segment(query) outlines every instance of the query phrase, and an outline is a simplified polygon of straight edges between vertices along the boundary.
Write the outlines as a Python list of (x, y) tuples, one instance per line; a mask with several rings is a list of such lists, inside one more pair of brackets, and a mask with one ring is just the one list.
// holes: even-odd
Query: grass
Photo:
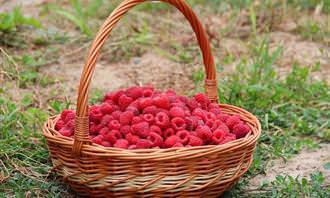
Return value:
[[(229, 21), (239, 21), (240, 13), (246, 11), (248, 18), (247, 24), (251, 31), (248, 36), (240, 39), (248, 48), (247, 52), (238, 55), (222, 49), (221, 41), (219, 47), (213, 39), (212, 42), (219, 72), (229, 65), (235, 64), (234, 70), (225, 76), (219, 77), (219, 93), (220, 101), (242, 107), (256, 115), (262, 123), (263, 131), (256, 150), (253, 163), (248, 172), (236, 186), (225, 194), (224, 197), (330, 197), (330, 189), (327, 179), (319, 172), (312, 173), (309, 178), (294, 178), (288, 175), (278, 175), (275, 180), (252, 189), (248, 187), (248, 181), (255, 176), (266, 173), (266, 165), (273, 159), (290, 159), (304, 149), (318, 150), (320, 143), (330, 143), (330, 88), (327, 82), (313, 78), (312, 74), (321, 67), (316, 59), (314, 65), (308, 67), (292, 63), (289, 71), (284, 75), (278, 72), (276, 64), (280, 60), (285, 47), (270, 48), (271, 42), (265, 33), (271, 32), (273, 25), (281, 21), (267, 15), (264, 22), (259, 21), (265, 10), (288, 9), (300, 15), (321, 6), (322, 14), (327, 14), (327, 1), (287, 1), (284, 6), (282, 1), (265, 1), (259, 4), (248, 0), (225, 0), (217, 1), (194, 0), (189, 2), (205, 21), (210, 16), (222, 17), (225, 12), (230, 13)], [(0, 197), (70, 197), (75, 194), (52, 172), (46, 144), (40, 131), (41, 126), (48, 116), (61, 112), (65, 108), (74, 107), (71, 101), (64, 97), (65, 94), (53, 87), (54, 83), (59, 83), (60, 87), (66, 87), (65, 82), (58, 82), (54, 79), (43, 74), (39, 69), (48, 64), (57, 64), (57, 60), (63, 55), (63, 51), (87, 45), (96, 29), (89, 19), (93, 18), (99, 25), (119, 1), (109, 4), (103, 1), (92, 0), (90, 1), (74, 1), (60, 9), (62, 14), (58, 15), (51, 12), (44, 14), (50, 18), (39, 30), (22, 28), (30, 24), (25, 20), (11, 22), (13, 28), (8, 28), (0, 33), (17, 40), (25, 38), (21, 34), (33, 34), (25, 41), (26, 45), (13, 45), (14, 41), (0, 44), (0, 139)], [(112, 54), (101, 59), (108, 62), (127, 60), (130, 57), (139, 56), (151, 48), (154, 52), (175, 62), (191, 65), (200, 60), (196, 43), (192, 41), (184, 45), (183, 42), (171, 37), (191, 34), (188, 24), (172, 24), (173, 16), (165, 17), (167, 13), (174, 12), (171, 8), (162, 4), (147, 3), (134, 9), (112, 35), (111, 44), (105, 46), (103, 54)], [(301, 25), (291, 33), (300, 35), (304, 39), (327, 45), (327, 31), (325, 27), (311, 20)], [(233, 33), (236, 27), (232, 23), (224, 27), (216, 27), (216, 33), (227, 38), (237, 38)], [(199, 92), (202, 88), (204, 74), (201, 69), (191, 75)], [(101, 90), (94, 90), (90, 97), (90, 103), (96, 103), (102, 95)], [(53, 16), (63, 21), (63, 17), (71, 21), (68, 28), (62, 24), (52, 23)], [(50, 94), (39, 95), (34, 92), (35, 89), (48, 90)], [(16, 11), (23, 18), (21, 11), (17, 10), (0, 15), (1, 16), (14, 16)], [(19, 98), (11, 94), (12, 89), (19, 89)], [(71, 34), (73, 32), (78, 35), (76, 40)], [(162, 13), (162, 17), (157, 17), (155, 13)], [(329, 168), (329, 164), (324, 165)]]

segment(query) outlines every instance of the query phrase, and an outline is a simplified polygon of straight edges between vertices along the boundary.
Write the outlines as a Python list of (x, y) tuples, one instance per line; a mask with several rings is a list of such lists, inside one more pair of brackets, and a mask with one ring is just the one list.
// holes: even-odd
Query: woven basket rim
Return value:
[[(188, 158), (192, 158), (216, 152), (228, 150), (228, 151), (232, 150), (252, 144), (255, 144), (257, 140), (260, 136), (261, 130), (261, 126), (259, 121), (254, 115), (247, 111), (241, 108), (232, 105), (224, 104), (219, 104), (223, 111), (228, 114), (239, 114), (243, 120), (247, 122), (250, 127), (252, 132), (249, 133), (246, 137), (239, 139), (220, 145), (208, 145), (189, 147), (168, 148), (150, 149), (133, 149), (133, 150), (110, 147), (104, 147), (95, 143), (83, 145), (82, 154), (85, 154), (99, 156), (115, 156), (119, 157), (133, 159), (131, 158), (148, 159), (152, 159), (156, 160), (161, 156), (162, 160), (163, 159), (175, 158), (179, 156)], [(44, 125), (43, 129), (43, 133), (47, 140), (53, 142), (69, 147), (73, 146), (74, 139), (70, 137), (65, 137), (55, 130), (55, 123), (59, 118), (60, 114), (50, 117)], [(253, 120), (254, 124), (251, 120)]]

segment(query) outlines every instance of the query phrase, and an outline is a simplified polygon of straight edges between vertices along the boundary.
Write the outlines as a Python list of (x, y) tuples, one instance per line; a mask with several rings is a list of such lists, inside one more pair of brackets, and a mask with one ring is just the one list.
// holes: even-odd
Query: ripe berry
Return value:
[(179, 130), (176, 134), (176, 136), (180, 138), (180, 142), (184, 145), (186, 145), (188, 143), (189, 139), (189, 132), (186, 130), (181, 130), (180, 132)]
[(152, 145), (152, 144), (149, 140), (143, 139), (141, 139), (137, 142), (136, 147), (138, 149), (146, 149), (151, 147)]
[(98, 135), (96, 136), (92, 139), (92, 141), (93, 143), (100, 144), (100, 146), (103, 140), (103, 136), (102, 135)]
[(222, 142), (218, 143), (220, 144), (224, 144), (228, 142), (230, 142), (234, 140), (236, 140), (236, 138), (235, 134), (227, 134)]
[(114, 129), (119, 130), (121, 126), (118, 120), (111, 120), (108, 124), (109, 129), (112, 129), (110, 130)]
[(136, 135), (131, 134), (133, 133), (128, 133), (128, 135), (127, 133), (125, 137), (126, 139), (129, 143), (130, 144), (136, 144), (140, 139), (140, 137)]
[(150, 131), (149, 130), (149, 123), (144, 121), (139, 123), (138, 123), (131, 126), (132, 132), (140, 137), (144, 138), (148, 137)]
[(118, 140), (116, 139), (121, 139), (122, 137), (121, 133), (117, 130), (112, 130), (104, 136), (105, 140), (109, 141), (112, 145), (113, 144)]
[(65, 123), (65, 122), (61, 119), (57, 121), (55, 125), (55, 130), (59, 130), (64, 127)]
[(102, 141), (101, 144), (102, 146), (107, 147), (111, 147), (111, 143), (107, 141)]
[(105, 134), (108, 134), (110, 132), (108, 128), (107, 127), (103, 127), (105, 128), (102, 128), (99, 132), (100, 135), (105, 136), (107, 135)]
[(120, 96), (118, 100), (118, 105), (122, 108), (120, 109), (125, 109), (133, 100), (132, 98), (127, 96), (123, 94), (123, 95)]
[(154, 116), (151, 114), (144, 114), (143, 117), (143, 119), (147, 122), (151, 124), (154, 122)]
[(183, 109), (179, 107), (175, 106), (176, 107), (172, 107), (169, 112), (171, 117), (185, 117), (185, 113)]
[(137, 101), (139, 101), (139, 108), (141, 109), (145, 109), (145, 108), (153, 105), (153, 100), (150, 98), (141, 98)]
[(206, 141), (210, 140), (212, 136), (212, 133), (209, 127), (207, 126), (201, 126), (201, 125), (197, 127), (196, 130), (197, 136), (203, 140)]
[(157, 125), (161, 128), (163, 128), (169, 126), (169, 118), (167, 114), (163, 112), (160, 112), (156, 114), (155, 121), (156, 125)]
[(189, 101), (188, 101), (187, 105), (190, 109), (192, 111), (197, 108), (199, 107), (199, 103), (195, 100), (197, 99), (192, 98), (194, 99), (192, 99)]
[(61, 113), (61, 120), (65, 121), (68, 114), (75, 114), (74, 111), (66, 109), (62, 111), (64, 112)]
[(111, 115), (106, 115), (104, 116), (103, 116), (100, 123), (104, 126), (107, 126), (110, 121), (114, 119), (113, 118)]
[(205, 111), (200, 108), (197, 108), (193, 110), (192, 115), (195, 116), (199, 117), (203, 119), (205, 116)]
[(119, 148), (127, 149), (129, 145), (128, 141), (125, 139), (119, 139), (115, 142), (114, 147)]
[(234, 116), (230, 116), (226, 121), (226, 125), (231, 129), (233, 129), (234, 126), (240, 123), (241, 123), (240, 116), (238, 115), (232, 115)]
[(221, 120), (222, 122), (226, 122), (227, 120), (230, 116), (226, 114), (222, 113), (217, 115), (217, 119)]
[(203, 140), (198, 137), (191, 135), (189, 138), (189, 140), (188, 145), (193, 146), (199, 146), (203, 145)]
[(122, 112), (118, 110), (117, 110), (113, 112), (112, 112), (111, 116), (114, 118), (112, 119), (119, 120), (120, 116)]
[(108, 103), (102, 103), (100, 106), (100, 111), (103, 112), (101, 113), (105, 115), (107, 114), (111, 114), (114, 110), (113, 106)]
[(157, 107), (165, 109), (169, 109), (170, 106), (170, 102), (167, 96), (165, 95), (160, 95), (162, 96), (158, 96), (153, 98), (153, 102)]
[(238, 139), (241, 138), (245, 137), (250, 131), (250, 127), (248, 125), (240, 123), (240, 124), (235, 125), (233, 128), (232, 133), (235, 134)]
[(205, 105), (206, 108), (209, 103), (210, 105), (210, 101), (209, 99), (206, 95), (201, 93), (196, 93), (198, 94), (195, 94), (194, 98), (195, 98), (197, 102), (203, 105)]
[(124, 112), (119, 116), (119, 120), (121, 125), (126, 125), (130, 124), (131, 121), (134, 116), (133, 112), (130, 111), (126, 111)]
[(173, 148), (176, 147), (184, 147), (184, 145), (182, 143), (178, 142), (176, 143), (172, 146)]
[(158, 108), (156, 106), (152, 105), (153, 106), (149, 106), (144, 109), (143, 110), (143, 114), (151, 114), (156, 115), (154, 114), (158, 113)]
[(59, 132), (61, 134), (64, 136), (69, 137), (73, 135), (73, 133), (72, 129), (65, 127), (64, 127), (60, 129)]
[(140, 87), (130, 87), (132, 88), (128, 88), (126, 92), (126, 95), (134, 99), (135, 99), (139, 98), (143, 96), (143, 89)]
[(121, 96), (125, 94), (126, 93), (122, 90), (118, 90), (117, 92), (114, 92), (114, 94), (112, 98), (113, 101), (118, 104), (119, 99)]
[(132, 107), (132, 102), (131, 105), (126, 108), (126, 111), (130, 111), (136, 116), (138, 116), (140, 112), (139, 111), (137, 107), (133, 106)]
[(145, 97), (149, 97), (153, 95), (153, 90), (151, 89), (144, 89), (143, 92), (143, 96)]
[(148, 140), (152, 143), (152, 147), (156, 147), (157, 146), (161, 147), (163, 143), (163, 138), (158, 134), (154, 132), (151, 132), (148, 137)]
[(131, 126), (127, 125), (126, 126), (122, 126), (120, 129), (121, 134), (125, 135), (129, 133), (131, 133)]
[(144, 120), (142, 118), (138, 116), (134, 116), (132, 119), (131, 124), (133, 125), (141, 122)]
[(154, 132), (160, 135), (162, 135), (162, 131), (161, 128), (156, 125), (152, 125), (151, 127), (150, 125), (150, 131)]
[(167, 128), (163, 133), (163, 137), (166, 138), (171, 137), (169, 136), (175, 135), (175, 133), (174, 129), (170, 128)]
[(177, 143), (180, 143), (180, 138), (178, 136), (174, 135), (171, 136), (167, 138), (166, 139), (164, 143), (164, 147), (166, 148), (170, 148)]
[(136, 145), (131, 145), (127, 148), (131, 150), (136, 149)]
[(212, 141), (216, 144), (218, 144), (224, 140), (226, 135), (228, 134), (224, 131), (219, 129), (218, 129), (213, 132)]
[(171, 125), (173, 128), (174, 129), (177, 131), (182, 130), (186, 128), (186, 124), (184, 119), (180, 117), (176, 117), (171, 120)]

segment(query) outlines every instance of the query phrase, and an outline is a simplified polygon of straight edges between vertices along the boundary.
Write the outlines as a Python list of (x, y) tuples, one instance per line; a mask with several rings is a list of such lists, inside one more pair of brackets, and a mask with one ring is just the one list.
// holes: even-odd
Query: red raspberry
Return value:
[(190, 109), (192, 111), (200, 106), (198, 102), (197, 103), (196, 99), (192, 98), (194, 99), (192, 99), (189, 101), (188, 101), (187, 105)]
[(69, 121), (65, 124), (65, 128), (66, 127), (70, 129), (73, 130), (75, 126), (75, 120), (71, 120)]
[(199, 146), (203, 145), (203, 140), (198, 137), (191, 135), (190, 134), (189, 139), (188, 145), (193, 146)]
[(179, 141), (181, 141), (179, 137), (175, 135), (173, 135), (167, 138), (166, 139), (164, 143), (164, 147), (166, 148), (170, 148), (177, 143), (182, 143)]
[(149, 140), (143, 139), (141, 139), (137, 142), (136, 147), (138, 149), (146, 149), (151, 147), (152, 145), (152, 144)]
[(189, 98), (185, 96), (178, 96), (179, 100), (184, 103), (187, 104), (189, 102)]
[(238, 115), (232, 115), (234, 116), (230, 116), (226, 121), (226, 125), (231, 129), (233, 129), (234, 126), (240, 123), (241, 123), (240, 116)]
[(148, 140), (152, 143), (152, 147), (156, 147), (157, 146), (161, 147), (163, 143), (163, 138), (158, 134), (154, 132), (151, 132), (148, 137)]
[(176, 147), (184, 147), (184, 145), (182, 143), (178, 142), (176, 143), (172, 146), (173, 148)]
[(112, 101), (114, 96), (116, 93), (117, 92), (110, 92), (106, 93), (104, 98), (103, 101)]
[(103, 115), (99, 109), (100, 108), (93, 108), (95, 109), (91, 109), (89, 115), (90, 120), (94, 122), (99, 123), (101, 120), (103, 116)]
[(133, 106), (131, 106), (132, 104), (126, 108), (126, 111), (130, 111), (136, 116), (140, 114), (140, 113), (137, 107)]
[(205, 115), (205, 111), (204, 110), (200, 108), (197, 108), (193, 110), (192, 114), (193, 116), (197, 116), (203, 119), (204, 119)]
[(60, 119), (64, 121), (66, 118), (68, 114), (74, 114), (76, 113), (72, 110), (64, 109), (62, 112), (60, 117), (62, 118)]
[(59, 119), (56, 123), (55, 126), (55, 130), (59, 130), (64, 127), (65, 123), (63, 120)]
[(212, 141), (216, 144), (218, 144), (224, 140), (226, 135), (228, 134), (224, 131), (219, 129), (218, 129), (213, 132)]
[(130, 103), (134, 101), (133, 100), (132, 98), (125, 95), (122, 95), (119, 97), (118, 104), (121, 108), (121, 109), (125, 109), (128, 105), (129, 106)]
[(156, 115), (154, 114), (158, 113), (158, 110), (156, 106), (153, 105), (151, 106), (146, 107), (143, 111), (144, 114), (151, 114)]
[(233, 127), (232, 133), (235, 134), (238, 139), (241, 138), (245, 137), (250, 131), (251, 130), (249, 126), (245, 124), (241, 123), (238, 124)]
[(112, 130), (103, 137), (112, 144), (114, 144), (117, 140), (122, 138), (122, 137), (121, 133), (117, 130)]
[(162, 96), (157, 96), (153, 98), (153, 102), (157, 107), (165, 109), (169, 109), (170, 105), (170, 103), (169, 98), (165, 95), (160, 95)]
[(169, 126), (169, 118), (167, 114), (163, 112), (160, 112), (156, 114), (155, 121), (156, 125), (157, 125), (161, 128), (163, 128)]
[(176, 136), (180, 138), (180, 142), (184, 145), (185, 145), (187, 144), (189, 140), (189, 136), (190, 136), (188, 131), (186, 130), (181, 130), (180, 132), (179, 130), (176, 134)]
[(128, 125), (124, 126), (123, 125), (120, 129), (120, 132), (124, 135), (129, 134), (127, 133), (131, 133), (131, 127)]
[(150, 131), (154, 132), (160, 135), (162, 135), (162, 131), (161, 128), (155, 125), (153, 125), (150, 127)]
[(134, 99), (135, 99), (139, 98), (143, 96), (143, 89), (140, 87), (130, 87), (132, 88), (128, 88), (126, 92), (126, 95)]
[(236, 138), (235, 134), (227, 134), (222, 142), (218, 143), (220, 144), (224, 144), (228, 142), (230, 142), (234, 140), (236, 140)]
[(91, 122), (89, 127), (89, 131), (91, 135), (97, 135), (98, 134), (97, 125)]
[(100, 111), (101, 111), (103, 115), (110, 114), (114, 111), (114, 108), (112, 107), (113, 106), (107, 103), (102, 103), (100, 106)]
[(221, 120), (222, 122), (226, 122), (227, 120), (230, 116), (226, 114), (222, 113), (217, 115), (217, 119)]
[(176, 96), (176, 92), (172, 89), (168, 89), (165, 93), (167, 96)]
[(194, 98), (195, 98), (197, 102), (203, 105), (207, 105), (204, 107), (206, 107), (210, 104), (210, 100), (209, 99), (206, 95), (201, 93), (196, 93), (198, 94), (195, 94)]
[(221, 124), (218, 124), (218, 129), (223, 130), (225, 132), (226, 132), (227, 135), (230, 131), (230, 130), (227, 126), (227, 125), (223, 123), (219, 123)]
[(152, 124), (154, 121), (154, 116), (151, 114), (144, 114), (143, 117), (144, 120), (150, 124)]
[(143, 92), (143, 96), (146, 97), (151, 97), (153, 94), (153, 90), (151, 89), (144, 89)]
[(146, 138), (149, 134), (150, 130), (149, 132), (149, 123), (144, 121), (139, 123), (138, 123), (131, 126), (131, 127), (133, 134), (135, 134), (143, 138)]
[(73, 135), (73, 130), (69, 128), (65, 127), (64, 127), (60, 129), (59, 132), (61, 134), (64, 136), (69, 137)]
[(145, 108), (153, 105), (153, 101), (152, 99), (148, 97), (149, 98), (141, 98), (137, 101), (139, 101), (139, 108), (141, 109), (145, 109)]
[(140, 141), (140, 137), (136, 135), (131, 134), (133, 133), (129, 133), (125, 136), (126, 140), (130, 143), (128, 144), (137, 144), (138, 141)]
[(102, 146), (107, 147), (111, 147), (111, 143), (107, 141), (102, 141), (101, 144)]
[(99, 135), (95, 136), (92, 140), (92, 142), (97, 144), (101, 145), (103, 140), (103, 136), (102, 135)]
[(67, 123), (72, 120), (75, 120), (75, 115), (76, 117), (75, 112), (72, 111), (72, 112), (67, 113), (65, 118), (64, 121), (66, 123)]
[(216, 122), (214, 121), (212, 121), (208, 120), (207, 122), (206, 120), (206, 125), (210, 127), (211, 131), (213, 131), (218, 128), (218, 126)]
[(174, 129), (170, 128), (167, 128), (163, 133), (164, 138), (167, 138), (173, 135), (175, 135), (175, 133)]
[(190, 134), (192, 136), (196, 136), (197, 138), (197, 134), (196, 131), (191, 131)]
[(187, 125), (187, 129), (191, 131), (195, 129), (196, 128), (198, 124), (198, 120), (199, 120), (197, 116), (188, 116), (190, 117), (186, 117), (185, 120)]
[(121, 111), (117, 110), (113, 112), (112, 112), (111, 116), (114, 118), (112, 119), (119, 120), (120, 116), (122, 113)]
[(108, 124), (109, 129), (114, 129), (119, 130), (121, 126), (118, 120), (111, 120)]
[(134, 116), (132, 119), (131, 124), (132, 122), (132, 125), (142, 122), (144, 120), (142, 118), (138, 116)]
[(218, 104), (216, 103), (210, 103), (208, 106), (209, 111), (211, 109), (215, 109), (213, 108), (218, 109), (220, 108)]
[(109, 130), (107, 127), (102, 128), (99, 132), (99, 134), (105, 137), (110, 131)]
[(171, 108), (174, 107), (179, 107), (183, 109), (184, 107), (185, 109), (185, 104), (180, 101), (181, 102), (174, 102), (170, 104)]
[(114, 102), (118, 104), (119, 100), (120, 97), (126, 93), (122, 90), (118, 90), (117, 92), (114, 92), (112, 99)]
[(212, 121), (212, 122), (216, 119), (216, 115), (210, 112), (206, 112), (203, 120), (206, 122), (208, 121)]
[(219, 109), (221, 108), (213, 108), (209, 110), (209, 112), (214, 113), (216, 115), (218, 115), (222, 113), (223, 112)]
[(131, 145), (127, 148), (131, 150), (136, 149), (136, 145)]
[(114, 147), (119, 148), (127, 149), (129, 145), (128, 141), (125, 139), (119, 139), (115, 142)]
[(171, 117), (185, 117), (185, 113), (183, 109), (179, 107), (175, 107), (177, 106), (173, 107), (172, 107), (169, 112)]
[(119, 120), (121, 125), (126, 125), (130, 124), (131, 121), (134, 116), (133, 112), (130, 111), (126, 111), (124, 112), (119, 116)]
[(171, 125), (174, 129), (175, 130), (177, 131), (182, 130), (186, 128), (186, 124), (184, 119), (180, 117), (176, 117), (171, 120)]
[(212, 135), (212, 133), (209, 127), (207, 126), (201, 126), (201, 125), (196, 128), (197, 137), (201, 138), (202, 140), (207, 141), (211, 139)]
[(104, 116), (103, 116), (100, 123), (104, 126), (107, 126), (110, 121), (114, 119), (113, 118), (111, 115), (106, 115)]

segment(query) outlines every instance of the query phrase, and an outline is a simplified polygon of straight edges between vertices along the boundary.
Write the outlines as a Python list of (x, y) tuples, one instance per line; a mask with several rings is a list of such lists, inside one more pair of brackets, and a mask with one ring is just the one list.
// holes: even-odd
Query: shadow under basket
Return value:
[[(105, 22), (96, 36), (91, 47), (81, 78), (78, 92), (75, 133), (74, 138), (65, 137), (55, 130), (55, 125), (60, 116), (58, 115), (49, 118), (43, 128), (43, 133), (46, 139), (54, 169), (79, 195), (94, 197), (218, 197), (238, 181), (251, 165), (256, 144), (261, 132), (261, 125), (255, 116), (243, 109), (228, 104), (219, 104), (222, 112), (232, 115), (240, 115), (241, 119), (251, 128), (251, 132), (244, 137), (222, 145), (211, 145), (191, 147), (160, 149), (140, 149), (132, 150), (101, 146), (90, 142), (88, 135), (88, 92), (90, 83), (95, 67), (99, 52), (109, 34), (117, 22), (129, 9), (147, 0), (125, 0), (115, 9)], [(206, 75), (205, 86), (206, 94), (212, 102), (217, 102), (217, 85), (214, 61), (205, 31), (197, 17), (184, 0), (160, 0), (175, 6), (186, 17), (195, 32), (203, 57)]]

